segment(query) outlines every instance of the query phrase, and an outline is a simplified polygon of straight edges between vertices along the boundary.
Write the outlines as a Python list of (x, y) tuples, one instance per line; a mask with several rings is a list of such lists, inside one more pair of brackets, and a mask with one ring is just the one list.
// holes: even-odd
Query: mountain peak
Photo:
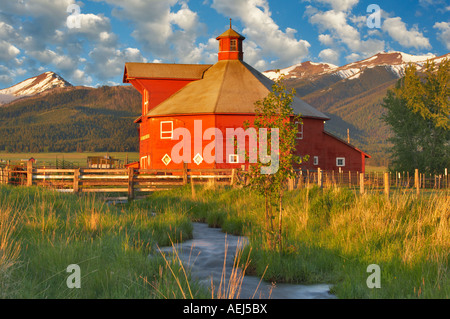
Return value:
[(72, 85), (57, 74), (51, 71), (48, 71), (39, 75), (25, 80), (8, 88), (0, 90), (0, 103), (7, 103), (12, 101), (18, 98), (26, 96), (32, 96), (54, 88), (63, 87), (68, 87)]
[(324, 73), (338, 68), (338, 66), (328, 63), (317, 63), (309, 61), (306, 61), (281, 70), (270, 70), (262, 73), (271, 79), (274, 80), (278, 78), (281, 75), (288, 79), (292, 79), (306, 77)]
[(381, 66), (387, 69), (399, 78), (403, 76), (406, 66), (410, 63), (415, 63), (420, 70), (425, 64), (427, 60), (432, 59), (438, 64), (446, 57), (450, 57), (450, 53), (442, 57), (437, 57), (433, 54), (423, 55), (413, 55), (397, 51), (391, 51), (387, 52), (383, 51), (378, 53), (373, 56), (360, 61), (353, 62), (340, 67), (327, 63), (316, 63), (308, 61), (283, 69), (278, 72), (271, 70), (262, 73), (273, 80), (282, 75), (287, 79), (303, 79), (314, 78), (323, 74), (336, 75), (343, 79), (353, 79), (357, 78), (367, 69)]

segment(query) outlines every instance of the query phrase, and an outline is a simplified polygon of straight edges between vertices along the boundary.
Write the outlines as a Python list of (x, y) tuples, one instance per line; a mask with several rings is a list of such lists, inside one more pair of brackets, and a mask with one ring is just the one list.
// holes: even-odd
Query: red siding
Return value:
[[(254, 115), (198, 115), (188, 115), (173, 117), (167, 117), (143, 118), (140, 131), (140, 156), (147, 166), (142, 168), (163, 169), (173, 169), (182, 168), (182, 164), (177, 164), (172, 161), (166, 166), (161, 159), (167, 154), (171, 157), (172, 148), (181, 141), (168, 139), (161, 139), (161, 121), (173, 121), (173, 129), (180, 127), (186, 127), (191, 134), (191, 149), (189, 168), (240, 168), (242, 164), (226, 163), (230, 160), (226, 150), (226, 128), (243, 128), (246, 121), (253, 122)], [(340, 168), (344, 171), (364, 171), (365, 154), (344, 142), (323, 131), (324, 125), (322, 120), (311, 119), (305, 118), (303, 122), (303, 139), (298, 141), (297, 151), (299, 155), (310, 155), (310, 160), (300, 166), (305, 169), (315, 170), (319, 167), (324, 170), (339, 170), (336, 161), (337, 157), (345, 159), (345, 166)], [(193, 159), (198, 152), (204, 157), (204, 148), (212, 142), (208, 140), (203, 141), (203, 135), (206, 129), (216, 127), (222, 132), (223, 159), (221, 163), (208, 163), (204, 161), (199, 165), (195, 164)], [(197, 132), (201, 143), (201, 149), (194, 150), (195, 129), (194, 128), (194, 120), (201, 120), (201, 131)], [(314, 156), (318, 156), (318, 165), (314, 165)], [(246, 138), (246, 150), (249, 146), (249, 142)]]

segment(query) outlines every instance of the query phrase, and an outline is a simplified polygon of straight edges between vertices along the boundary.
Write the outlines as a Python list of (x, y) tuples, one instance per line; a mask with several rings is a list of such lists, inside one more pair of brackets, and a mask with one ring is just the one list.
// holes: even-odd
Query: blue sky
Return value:
[[(450, 52), (450, 0), (388, 0), (159, 0), (0, 0), (0, 88), (4, 88), (28, 78), (47, 71), (54, 71), (75, 85), (116, 85), (121, 83), (124, 62), (207, 63), (216, 63), (218, 45), (215, 38), (229, 27), (229, 18), (233, 19), (233, 28), (245, 36), (244, 60), (261, 71), (287, 67), (304, 61), (325, 62), (342, 65), (369, 57), (381, 51), (399, 51), (419, 55), (433, 54), (439, 56)], [(372, 3), (379, 7), (380, 24), (370, 29), (366, 21), (375, 21), (367, 9)]]

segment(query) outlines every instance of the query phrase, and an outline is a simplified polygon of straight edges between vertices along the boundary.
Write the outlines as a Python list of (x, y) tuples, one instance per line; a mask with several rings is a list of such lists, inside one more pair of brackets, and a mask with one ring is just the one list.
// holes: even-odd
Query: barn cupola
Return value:
[(219, 61), (224, 60), (243, 60), (243, 54), (242, 43), (245, 38), (234, 30), (232, 29), (231, 20), (230, 18), (230, 28), (222, 34), (216, 38), (219, 42), (219, 48), (218, 59)]

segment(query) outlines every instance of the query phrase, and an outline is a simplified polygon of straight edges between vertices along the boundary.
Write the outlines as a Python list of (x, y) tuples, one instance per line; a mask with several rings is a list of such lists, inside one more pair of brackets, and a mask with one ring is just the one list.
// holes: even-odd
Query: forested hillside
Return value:
[(34, 97), (22, 99), (0, 107), (0, 150), (11, 152), (62, 152), (85, 151), (138, 151), (138, 138), (137, 125), (132, 121), (139, 116), (141, 106), (141, 96), (133, 87), (128, 86), (106, 87), (97, 88), (76, 87), (56, 89)]

